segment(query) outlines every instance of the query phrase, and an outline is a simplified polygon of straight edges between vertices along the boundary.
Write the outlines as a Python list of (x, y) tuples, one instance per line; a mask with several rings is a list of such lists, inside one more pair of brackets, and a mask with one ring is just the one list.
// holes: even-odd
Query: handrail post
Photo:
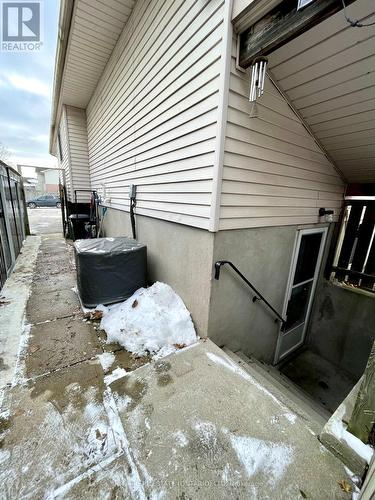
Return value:
[(221, 268), (224, 264), (230, 263), (227, 261), (222, 260), (224, 261), (217, 261), (215, 264), (215, 273), (214, 278), (219, 281)]

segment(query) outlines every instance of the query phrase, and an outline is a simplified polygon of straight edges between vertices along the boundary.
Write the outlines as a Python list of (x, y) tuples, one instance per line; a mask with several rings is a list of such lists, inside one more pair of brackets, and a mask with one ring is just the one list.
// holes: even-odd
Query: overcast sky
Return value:
[(44, 42), (42, 51), (33, 53), (9, 53), (0, 51), (0, 141), (11, 153), (10, 164), (25, 164), (41, 166), (53, 166), (57, 163), (56, 158), (48, 154), (51, 100), (58, 20), (59, 0), (44, 0)]

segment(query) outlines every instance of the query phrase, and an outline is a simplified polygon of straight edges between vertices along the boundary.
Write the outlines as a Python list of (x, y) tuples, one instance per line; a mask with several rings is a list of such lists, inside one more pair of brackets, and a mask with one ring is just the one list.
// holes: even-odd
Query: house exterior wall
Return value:
[(51, 169), (49, 170), (44, 171), (44, 191), (47, 193), (52, 193), (57, 194), (59, 190), (59, 172), (60, 171)]
[(218, 103), (223, 31), (224, 2), (220, 0), (177, 1), (172, 2), (138, 0), (110, 59), (87, 109), (87, 116), (90, 174), (93, 188), (99, 190), (104, 183), (109, 207), (125, 210), (129, 210), (129, 184), (137, 184), (137, 210), (138, 214), (208, 229), (209, 224), (214, 172), (215, 146), (218, 124)]
[(73, 193), (70, 156), (69, 137), (68, 131), (67, 120), (66, 106), (63, 106), (60, 120), (58, 130), (58, 138), (59, 138), (57, 142), (58, 146), (58, 164), (59, 168), (63, 170), (64, 174), (64, 179), (67, 192), (68, 199), (72, 200)]
[[(217, 345), (225, 345), (235, 351), (240, 349), (246, 354), (252, 354), (257, 358), (269, 363), (273, 362), (279, 327), (273, 314), (260, 302), (252, 303), (253, 295), (245, 283), (233, 272), (227, 266), (221, 269), (220, 279), (213, 282), (212, 287), (208, 335)], [(231, 260), (260, 292), (266, 297), (276, 310), (281, 312), (285, 294), (296, 234), (298, 226), (262, 228), (221, 231), (215, 234), (215, 239), (213, 261), (222, 260)]]
[[(169, 284), (181, 297), (191, 313), (198, 335), (206, 337), (208, 329), (209, 303), (212, 276), (213, 248), (214, 234), (201, 229), (148, 217), (137, 215), (136, 219), (137, 231), (137, 239), (147, 245), (148, 259), (148, 278), (150, 282), (161, 281)], [(129, 215), (126, 211), (108, 208), (103, 219), (103, 235), (108, 236), (126, 236), (131, 237), (132, 233)]]
[[(289, 226), (221, 231), (214, 233), (197, 228), (144, 216), (136, 215), (137, 238), (148, 247), (148, 274), (150, 282), (161, 281), (168, 283), (182, 298), (191, 314), (198, 333), (202, 337), (208, 337), (220, 346), (225, 345), (233, 350), (241, 349), (245, 354), (250, 354), (263, 361), (273, 363), (279, 330), (279, 324), (275, 322), (275, 316), (260, 302), (253, 303), (251, 290), (227, 267), (222, 268), (219, 282), (214, 279), (214, 265), (217, 260), (231, 260), (280, 313), (282, 310), (297, 231), (307, 226)], [(131, 237), (132, 233), (129, 214), (122, 210), (108, 208), (103, 218), (103, 235), (108, 237), (123, 236)], [(323, 259), (322, 268), (324, 268), (326, 255)]]
[(45, 170), (44, 173), (44, 180), (45, 184), (51, 184), (58, 185), (59, 179), (59, 171), (57, 170), (52, 169), (48, 170)]
[(47, 193), (58, 194), (59, 189), (58, 184), (45, 184), (45, 192)]
[(370, 292), (356, 290), (343, 286), (339, 286), (326, 280), (322, 280), (316, 294), (315, 303), (312, 312), (309, 333), (309, 343), (313, 350), (347, 372), (358, 378), (363, 374), (375, 337), (375, 296)]
[(318, 207), (333, 208), (338, 215), (342, 202), (345, 185), (331, 163), (284, 98), (267, 77), (266, 82), (265, 93), (255, 106), (248, 101), (249, 87), (249, 75), (235, 68), (236, 41), (234, 38), (231, 65), (228, 117), (224, 161), (220, 216), (220, 228), (224, 230), (242, 228), (279, 226), (318, 223)]
[(137, 185), (137, 238), (148, 246), (150, 281), (160, 280), (169, 283), (181, 296), (191, 313), (199, 335), (208, 335), (219, 345), (224, 344), (272, 363), (278, 335), (278, 325), (271, 314), (259, 303), (253, 304), (248, 290), (228, 270), (223, 270), (220, 282), (213, 280), (213, 265), (216, 260), (227, 259), (233, 261), (278, 310), (282, 309), (296, 233), (299, 227), (318, 223), (319, 207), (332, 208), (339, 214), (345, 185), (331, 163), (277, 88), (267, 78), (265, 94), (254, 107), (248, 101), (249, 75), (236, 69), (236, 40), (232, 38), (228, 3), (221, 0), (178, 0), (174, 2), (138, 0), (104, 70), (86, 110), (64, 105), (60, 128), (66, 183), (72, 200), (74, 189), (91, 188), (105, 193), (104, 203), (108, 208), (103, 220), (103, 234), (107, 236), (130, 235), (129, 206), (129, 184)]
[[(64, 106), (59, 129), (62, 149), (62, 160), (58, 158), (60, 168), (64, 169), (65, 173), (65, 182), (67, 189), (69, 201), (74, 201), (74, 190), (78, 190), (82, 189), (87, 190), (91, 189), (90, 180), (88, 152), (86, 114), (85, 110), (69, 106)], [(77, 193), (77, 198), (79, 202), (89, 202), (89, 193)]]
[[(71, 179), (73, 190), (87, 190), (91, 189), (90, 183), (89, 164), (88, 153), (87, 134), (86, 113), (83, 109), (67, 106), (66, 109), (67, 123), (69, 138), (71, 169)], [(89, 201), (89, 193), (77, 193), (77, 200), (81, 202)]]

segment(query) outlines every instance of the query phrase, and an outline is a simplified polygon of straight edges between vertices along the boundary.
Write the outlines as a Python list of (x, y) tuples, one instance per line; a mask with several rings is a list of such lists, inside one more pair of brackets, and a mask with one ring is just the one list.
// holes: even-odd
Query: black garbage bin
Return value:
[(86, 214), (71, 214), (69, 217), (70, 223), (71, 235), (73, 240), (81, 239), (85, 239), (90, 237), (90, 233), (88, 229), (86, 229), (86, 225), (90, 222), (90, 217)]

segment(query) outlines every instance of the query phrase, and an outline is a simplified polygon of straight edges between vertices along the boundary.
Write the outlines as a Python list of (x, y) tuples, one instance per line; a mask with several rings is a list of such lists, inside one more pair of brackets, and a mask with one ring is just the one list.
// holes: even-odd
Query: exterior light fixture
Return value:
[(259, 58), (254, 60), (251, 69), (250, 87), (249, 102), (255, 102), (257, 98), (261, 97), (263, 95), (264, 91), (265, 78), (266, 74), (268, 60), (265, 58)]
[(324, 209), (326, 208), (320, 208), (319, 211), (319, 217), (323, 217), (325, 218), (325, 222), (333, 222), (334, 210)]

